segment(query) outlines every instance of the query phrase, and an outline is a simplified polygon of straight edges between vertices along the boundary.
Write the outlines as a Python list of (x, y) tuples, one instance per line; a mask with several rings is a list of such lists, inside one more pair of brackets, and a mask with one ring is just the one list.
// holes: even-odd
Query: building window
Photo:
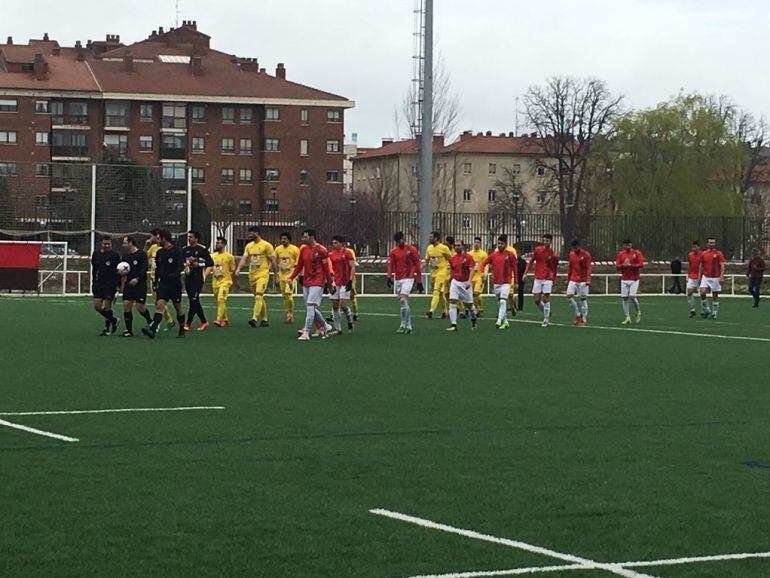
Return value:
[(222, 122), (227, 124), (234, 123), (235, 115), (235, 109), (232, 107), (222, 107)]
[(303, 169), (304, 170), (300, 170), (300, 184), (303, 185), (307, 185), (308, 181), (308, 171)]
[(191, 179), (193, 184), (201, 184), (205, 183), (205, 172), (204, 168), (194, 167), (196, 168), (191, 168)]
[(0, 112), (17, 112), (17, 100), (13, 99), (0, 99)]
[(153, 151), (153, 136), (139, 136), (139, 147), (140, 151)]
[(545, 167), (539, 166), (541, 167), (537, 167), (537, 174), (540, 178), (541, 177), (545, 176), (546, 172), (546, 171)]
[(220, 203), (220, 208), (224, 210), (231, 210), (234, 206), (234, 201), (231, 199), (229, 199), (225, 198), (227, 199), (222, 199)]
[(333, 109), (335, 110), (327, 110), (327, 123), (339, 123), (342, 121), (341, 114), (340, 110)]
[(270, 121), (276, 121), (280, 120), (280, 116), (279, 109), (271, 107), (265, 109), (265, 120)]
[(340, 142), (337, 140), (327, 140), (326, 143), (326, 152), (329, 153), (339, 153), (340, 151)]
[(230, 168), (222, 168), (220, 178), (220, 183), (224, 185), (232, 185), (234, 182), (234, 169)]
[(472, 197), (472, 190), (470, 189), (464, 189), (463, 194), (463, 201), (466, 202), (470, 202)]
[(12, 162), (0, 162), (0, 176), (15, 176), (17, 173), (17, 164)]
[(412, 176), (419, 176), (419, 166), (416, 164), (412, 164), (411, 167), (411, 172)]
[(488, 200), (489, 202), (493, 202), (496, 201), (496, 195), (497, 191), (494, 189), (490, 189), (488, 192)]
[(153, 113), (153, 104), (140, 104), (140, 121), (152, 121)]
[(340, 172), (335, 170), (331, 171), (327, 171), (326, 174), (326, 178), (327, 182), (333, 182), (335, 183), (340, 182)]
[(496, 175), (497, 171), (497, 168), (496, 163), (489, 163), (489, 175)]
[(271, 168), (265, 168), (263, 171), (263, 181), (279, 181), (280, 176), (279, 169)]
[(463, 217), (462, 220), (462, 227), (465, 229), (470, 229), (471, 227), (471, 221), (470, 217)]
[(35, 104), (35, 112), (38, 113), (47, 114), (49, 111), (49, 105), (48, 101), (36, 101)]
[(193, 105), (191, 108), (191, 116), (192, 122), (197, 123), (201, 123), (205, 122), (205, 105)]
[(0, 144), (16, 144), (17, 140), (17, 135), (16, 131), (0, 131)]
[(234, 154), (235, 151), (234, 140), (233, 138), (222, 138), (221, 145), (221, 152), (224, 154)]
[(192, 150), (192, 153), (203, 153), (205, 150), (205, 137), (192, 137), (192, 142), (191, 146)]
[(107, 102), (105, 105), (105, 127), (124, 127), (128, 126), (129, 103), (125, 102)]
[(253, 109), (249, 108), (240, 108), (240, 124), (251, 124), (253, 119)]
[(239, 169), (239, 184), (252, 184), (252, 169)]
[(163, 104), (162, 109), (162, 128), (185, 129), (186, 127), (186, 105)]
[(239, 202), (239, 214), (244, 215), (250, 215), (252, 212), (252, 203), (250, 199), (241, 199)]
[(308, 124), (309, 122), (309, 110), (307, 109), (301, 109), (300, 114), (300, 119), (302, 124)]
[(103, 143), (107, 153), (117, 156), (121, 158), (125, 157), (127, 150), (127, 143), (128, 139), (127, 135), (121, 135), (105, 134)]
[(46, 177), (50, 176), (50, 165), (41, 163), (35, 165), (35, 175), (38, 177)]
[(511, 173), (514, 175), (519, 175), (521, 172), (521, 165), (517, 164), (515, 164), (511, 166)]
[(248, 138), (241, 138), (239, 142), (239, 154), (244, 155), (251, 155), (253, 151), (253, 144), (252, 139)]
[(274, 152), (279, 150), (279, 139), (269, 138), (270, 139), (265, 139), (264, 144), (264, 150)]
[(472, 165), (470, 162), (466, 162), (464, 163), (463, 164), (463, 174), (471, 174), (472, 172)]
[(88, 157), (89, 153), (87, 133), (83, 131), (54, 131), (51, 139), (52, 143), (52, 156), (57, 157)]
[(35, 145), (49, 145), (49, 132), (35, 132)]
[(303, 156), (307, 156), (308, 154), (308, 147), (309, 141), (303, 138), (300, 142), (300, 155)]
[[(279, 201), (275, 198), (268, 198), (270, 199), (265, 199), (263, 204), (265, 212), (277, 212), (279, 209)], [(274, 196), (276, 190), (272, 190)]]
[(186, 158), (186, 140), (183, 135), (173, 134), (163, 134), (162, 137), (160, 155), (162, 159), (167, 159), (182, 160)]
[(184, 182), (186, 178), (186, 165), (182, 163), (165, 163), (162, 168), (162, 176), (164, 180), (180, 181)]

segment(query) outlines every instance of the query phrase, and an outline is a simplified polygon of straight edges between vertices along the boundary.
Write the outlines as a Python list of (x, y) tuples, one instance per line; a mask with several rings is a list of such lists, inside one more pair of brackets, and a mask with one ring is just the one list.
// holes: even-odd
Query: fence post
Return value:
[(63, 268), (63, 273), (62, 296), (66, 296), (66, 292), (68, 269), (68, 262), (69, 254), (68, 256), (69, 247), (69, 243), (65, 241), (64, 245)]
[(90, 244), (90, 249), (92, 255), (95, 252), (96, 240), (96, 184), (97, 168), (96, 164), (93, 164), (91, 174), (91, 204), (90, 227), (91, 231)]
[(192, 217), (192, 178), (191, 167), (188, 166), (187, 171), (187, 226), (186, 230), (188, 231), (193, 228)]

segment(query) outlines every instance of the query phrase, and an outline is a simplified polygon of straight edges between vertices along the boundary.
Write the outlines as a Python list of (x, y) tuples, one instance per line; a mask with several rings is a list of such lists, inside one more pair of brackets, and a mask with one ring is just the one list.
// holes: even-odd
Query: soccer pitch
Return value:
[[(0, 298), (0, 365), (2, 369), (0, 407), (0, 576), (104, 575), (322, 577), (501, 576), (716, 578), (770, 576), (770, 527), (770, 449), (768, 445), (770, 302), (752, 310), (749, 299), (723, 299), (718, 320), (688, 319), (684, 297), (642, 297), (643, 323), (624, 328), (618, 297), (591, 299), (588, 327), (574, 328), (564, 296), (554, 296), (552, 326), (543, 329), (531, 299), (508, 331), (495, 330), (492, 298), (475, 334), (464, 320), (456, 334), (445, 333), (446, 321), (416, 316), (428, 306), (426, 297), (412, 299), (415, 333), (395, 336), (399, 312), (396, 298), (362, 298), (356, 334), (297, 343), (296, 326), (283, 325), (279, 299), (269, 298), (271, 327), (248, 328), (251, 299), (230, 298), (231, 327), (189, 334), (183, 341), (163, 332), (157, 340), (97, 336), (103, 324), (86, 298)], [(136, 408), (201, 408), (176, 411), (41, 414), (37, 413)], [(212, 300), (203, 303), (213, 316)]]

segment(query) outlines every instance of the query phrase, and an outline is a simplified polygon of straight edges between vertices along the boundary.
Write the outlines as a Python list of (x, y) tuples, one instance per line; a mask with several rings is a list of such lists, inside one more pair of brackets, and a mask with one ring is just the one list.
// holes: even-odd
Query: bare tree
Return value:
[(376, 210), (383, 211), (400, 211), (401, 201), (399, 197), (399, 186), (398, 163), (393, 157), (382, 157), (375, 162), (371, 168), (371, 173), (365, 177), (368, 191), (367, 196)]
[(517, 171), (510, 167), (503, 167), (502, 174), (495, 182), (496, 193), (495, 198), (490, 205), (490, 212), (494, 214), (509, 213), (513, 213), (517, 211), (523, 213), (530, 209), (523, 191), (520, 176)]
[(743, 113), (738, 116), (736, 131), (739, 142), (744, 144), (746, 151), (746, 157), (740, 172), (739, 191), (745, 203), (750, 202), (756, 205), (761, 205), (761, 199), (756, 203), (757, 199), (752, 197), (757, 169), (763, 162), (763, 152), (767, 145), (768, 129), (765, 119), (761, 117), (757, 119), (748, 113)]
[[(454, 183), (457, 171), (456, 156), (452, 156), (448, 162), (448, 156), (436, 156), (433, 162), (433, 210), (439, 212), (451, 212), (455, 210)], [(415, 156), (413, 162), (408, 166), (401, 167), (409, 185), (409, 194), (410, 210), (416, 211), (419, 204), (418, 192), (419, 178), (419, 161)]]
[(598, 136), (611, 134), (614, 122), (620, 113), (623, 97), (611, 94), (603, 81), (596, 79), (577, 79), (569, 77), (553, 77), (543, 86), (529, 87), (524, 99), (527, 119), (532, 129), (538, 134), (543, 156), (535, 163), (546, 175), (539, 193), (556, 199), (559, 208), (561, 231), (565, 244), (575, 236), (577, 222), (587, 189), (590, 173), (589, 160), (593, 142)]

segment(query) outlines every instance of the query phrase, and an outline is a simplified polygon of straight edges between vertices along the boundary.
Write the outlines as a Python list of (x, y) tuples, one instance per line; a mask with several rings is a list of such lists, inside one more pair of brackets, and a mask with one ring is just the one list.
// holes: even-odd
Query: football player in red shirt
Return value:
[[(722, 251), (716, 249), (716, 239), (712, 237), (707, 240), (707, 250), (700, 253), (700, 268), (701, 274), (700, 291), (702, 315), (705, 318), (711, 317), (716, 320), (719, 307), (719, 295), (721, 291), (721, 284), (724, 280), (724, 267), (725, 257)], [(711, 291), (712, 297), (712, 308), (709, 310), (707, 297), (708, 291)]]
[(335, 235), (332, 239), (332, 252), (328, 255), (332, 267), (336, 291), (330, 295), (333, 311), (334, 334), (342, 333), (340, 314), (340, 308), (345, 315), (349, 334), (353, 333), (353, 317), (349, 305), (351, 295), (352, 281), (355, 275), (356, 263), (352, 251), (345, 246), (345, 237)]
[(689, 307), (689, 314), (690, 318), (694, 318), (696, 313), (694, 297), (694, 293), (698, 291), (700, 284), (700, 260), (701, 250), (699, 241), (692, 241), (692, 246), (691, 250), (688, 254), (688, 275), (686, 289), (687, 300)]
[(449, 294), (450, 304), (449, 316), (450, 320), (450, 326), (447, 331), (457, 331), (458, 303), (463, 303), (471, 319), (472, 330), (476, 331), (477, 323), (476, 312), (473, 302), (473, 295), (471, 281), (471, 277), (475, 269), (476, 264), (472, 256), (466, 252), (465, 243), (459, 240), (454, 243), (455, 254), (449, 260), (451, 275), (450, 290)]
[(290, 284), (293, 280), (302, 273), (303, 295), (307, 310), (304, 328), (299, 337), (302, 342), (310, 339), (310, 332), (315, 321), (324, 327), (320, 337), (325, 338), (328, 334), (327, 326), (319, 307), (323, 296), (324, 285), (328, 286), (331, 294), (335, 294), (336, 288), (330, 269), (327, 249), (322, 245), (316, 242), (314, 229), (305, 229), (302, 234), (303, 245), (301, 246), (299, 256), (292, 272), (287, 279)]
[[(588, 307), (587, 300), (590, 288), (591, 276), (591, 257), (590, 253), (582, 248), (579, 240), (572, 240), (571, 245), (572, 249), (569, 254), (568, 259), (568, 283), (566, 296), (575, 317), (574, 323), (577, 326), (586, 324)], [(574, 297), (577, 293), (581, 302), (579, 307)]]
[(534, 264), (534, 275), (535, 279), (533, 289), (533, 293), (535, 305), (543, 312), (544, 316), (542, 326), (547, 327), (549, 323), (551, 309), (550, 300), (550, 296), (556, 276), (558, 265), (558, 256), (551, 246), (553, 237), (549, 234), (544, 234), (542, 238), (542, 244), (535, 247), (534, 251), (525, 271), (525, 275), (531, 270)]
[(412, 334), (411, 313), (408, 298), (416, 282), (416, 287), (419, 292), (423, 291), (421, 276), (421, 266), (419, 254), (416, 248), (412, 244), (406, 245), (403, 232), (395, 232), (393, 239), (397, 246), (390, 251), (387, 269), (387, 284), (389, 288), (394, 286), (393, 276), (395, 276), (395, 292), (399, 297), (401, 308), (401, 322), (396, 334)]
[(636, 311), (636, 323), (640, 323), (641, 319), (641, 311), (637, 295), (641, 270), (644, 265), (644, 256), (639, 250), (634, 248), (630, 239), (625, 239), (623, 243), (623, 248), (618, 252), (616, 260), (616, 268), (621, 271), (621, 289), (622, 305), (624, 316), (622, 324), (627, 325), (631, 323), (629, 307), (629, 298), (633, 304)]
[(507, 238), (504, 234), (498, 237), (497, 245), (497, 249), (488, 255), (479, 268), (483, 270), (486, 266), (490, 265), (493, 279), (494, 291), (495, 295), (498, 300), (498, 314), (496, 324), (497, 328), (503, 330), (509, 328), (509, 323), (506, 316), (507, 310), (506, 306), (511, 287), (511, 280), (515, 286), (519, 283), (517, 268), (517, 259), (515, 255), (507, 250)]

